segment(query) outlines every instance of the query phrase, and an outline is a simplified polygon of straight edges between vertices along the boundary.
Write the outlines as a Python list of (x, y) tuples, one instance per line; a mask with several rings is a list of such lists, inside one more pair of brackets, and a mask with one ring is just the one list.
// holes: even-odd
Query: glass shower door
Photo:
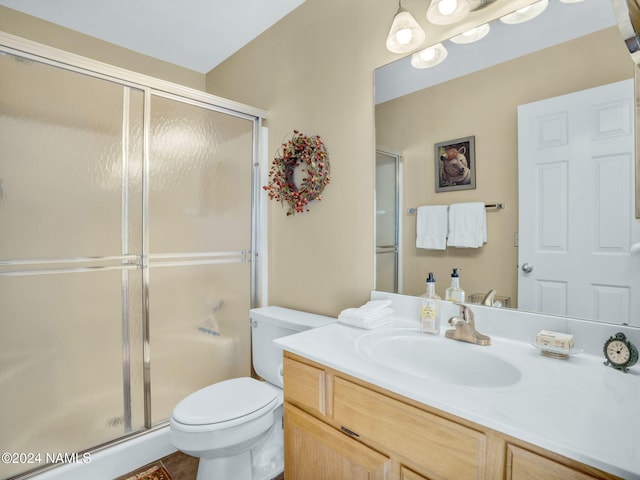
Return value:
[(225, 379), (250, 374), (249, 310), (251, 306), (251, 246), (252, 178), (255, 122), (253, 118), (216, 110), (210, 106), (194, 102), (184, 103), (170, 96), (153, 95), (151, 105), (148, 199), (149, 203), (148, 231), (149, 299), (149, 318), (152, 424), (167, 420), (178, 401), (200, 388)]
[(217, 106), (213, 97), (179, 88), (180, 96), (115, 78), (111, 70), (103, 75), (64, 58), (64, 64), (2, 46), (0, 53), (0, 322), (0, 452), (32, 453), (35, 457), (0, 463), (0, 480), (56, 462), (56, 454), (72, 456), (164, 422), (177, 402), (199, 388), (224, 379), (250, 374), (250, 332), (249, 317), (257, 268), (251, 249), (258, 239), (253, 228), (255, 212), (258, 116)]
[(376, 154), (376, 166), (375, 175), (376, 187), (375, 191), (376, 227), (376, 252), (375, 261), (376, 269), (375, 290), (397, 293), (399, 289), (399, 188), (399, 156), (378, 150)]
[(0, 479), (50, 463), (49, 454), (80, 451), (115, 439), (144, 427), (143, 402), (131, 400), (131, 387), (142, 389), (142, 343), (130, 340), (142, 331), (142, 274), (140, 264), (141, 238), (142, 203), (141, 198), (143, 91), (9, 54), (0, 54), (0, 317), (2, 324), (0, 347), (0, 451), (40, 454), (30, 460), (0, 464)]

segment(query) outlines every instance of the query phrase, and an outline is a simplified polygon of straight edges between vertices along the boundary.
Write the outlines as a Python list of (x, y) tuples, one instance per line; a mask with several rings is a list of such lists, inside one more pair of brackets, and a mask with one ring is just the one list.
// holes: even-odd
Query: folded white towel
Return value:
[(487, 240), (486, 209), (484, 203), (478, 202), (452, 204), (449, 208), (449, 216), (447, 245), (453, 247), (474, 248), (482, 247)]
[(424, 206), (418, 207), (417, 213), (416, 230), (416, 247), (420, 248), (438, 250), (445, 250), (448, 227), (448, 205), (436, 205), (434, 206)]
[(391, 300), (378, 300), (376, 301), (370, 301), (358, 308), (349, 308), (342, 311), (338, 317), (338, 322), (359, 328), (368, 329), (376, 328), (390, 323), (393, 315), (393, 310), (389, 307)]

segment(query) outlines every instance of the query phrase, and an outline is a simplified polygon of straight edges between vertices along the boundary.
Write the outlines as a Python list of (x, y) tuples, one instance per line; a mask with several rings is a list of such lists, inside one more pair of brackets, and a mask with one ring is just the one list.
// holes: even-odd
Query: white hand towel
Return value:
[(390, 323), (393, 315), (393, 310), (389, 307), (391, 300), (379, 300), (377, 301), (370, 301), (358, 308), (349, 308), (342, 311), (338, 317), (338, 322), (359, 328), (368, 329), (376, 328)]
[(475, 248), (482, 247), (487, 240), (486, 209), (484, 203), (478, 202), (472, 202), (470, 203), (451, 204), (449, 208), (449, 220), (447, 245), (452, 247), (471, 248)]
[(448, 226), (448, 205), (436, 205), (434, 206), (424, 206), (418, 207), (417, 213), (416, 234), (416, 247), (420, 248), (436, 250), (445, 250)]

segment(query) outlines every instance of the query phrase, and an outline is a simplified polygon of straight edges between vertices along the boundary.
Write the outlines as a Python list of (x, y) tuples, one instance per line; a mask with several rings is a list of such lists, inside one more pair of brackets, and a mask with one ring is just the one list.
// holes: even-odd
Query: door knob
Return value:
[(630, 249), (630, 252), (633, 254), (640, 254), (640, 242), (633, 244)]
[(528, 263), (524, 263), (521, 268), (523, 272), (527, 273), (531, 273), (533, 270), (533, 266)]

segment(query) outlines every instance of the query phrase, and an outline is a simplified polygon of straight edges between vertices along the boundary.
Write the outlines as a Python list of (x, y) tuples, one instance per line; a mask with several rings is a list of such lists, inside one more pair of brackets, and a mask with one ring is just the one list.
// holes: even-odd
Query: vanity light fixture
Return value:
[(443, 61), (444, 61), (448, 54), (446, 49), (440, 42), (438, 44), (431, 46), (413, 54), (411, 58), (411, 65), (415, 68), (421, 69), (430, 68), (437, 65)]
[(515, 11), (500, 18), (500, 21), (506, 24), (516, 24), (523, 23), (532, 19), (541, 14), (548, 6), (549, 0), (539, 0), (539, 1)]
[(448, 25), (456, 22), (464, 18), (470, 11), (470, 5), (468, 0), (432, 0), (427, 10), (427, 19), (432, 23), (438, 25)]
[(457, 44), (467, 44), (472, 43), (481, 39), (485, 37), (489, 33), (490, 29), (490, 25), (487, 23), (474, 28), (469, 30), (451, 38), (450, 41)]
[(411, 14), (407, 10), (403, 8), (399, 0), (399, 9), (394, 17), (390, 31), (386, 41), (386, 46), (389, 51), (395, 53), (407, 53), (419, 47), (424, 43), (425, 37), (425, 33)]

